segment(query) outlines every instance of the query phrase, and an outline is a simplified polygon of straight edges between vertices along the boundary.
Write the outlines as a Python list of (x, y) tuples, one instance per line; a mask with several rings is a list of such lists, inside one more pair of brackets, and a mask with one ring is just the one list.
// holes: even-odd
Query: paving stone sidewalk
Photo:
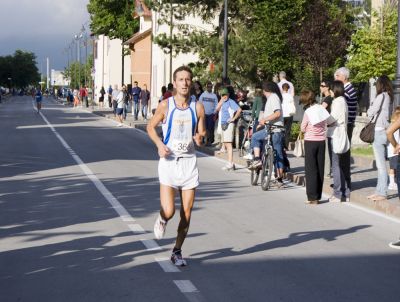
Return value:
[[(376, 185), (377, 173), (374, 160), (370, 158), (358, 157), (352, 157), (352, 190), (350, 200), (351, 202), (396, 218), (400, 218), (400, 202), (396, 191), (388, 191), (388, 200), (376, 202), (366, 199), (368, 195), (373, 194)], [(298, 185), (305, 186), (304, 165), (304, 158), (296, 158), (289, 150), (288, 155), (291, 166), (291, 170), (288, 174), (288, 179)], [(124, 124), (131, 127), (146, 131), (147, 122), (140, 115), (138, 121), (134, 121), (131, 113), (129, 113)], [(111, 119), (115, 119), (111, 108), (104, 108), (92, 107), (86, 108), (80, 108), (101, 116)], [(211, 147), (203, 147), (197, 148), (203, 153), (223, 159), (228, 159), (225, 153), (217, 153), (218, 149), (216, 145)], [(325, 177), (324, 187), (323, 192), (330, 196), (332, 192), (330, 185), (332, 182), (332, 178)], [(236, 149), (234, 152), (234, 162), (239, 165), (246, 166), (246, 162), (243, 158), (239, 157), (239, 153)], [(231, 172), (222, 172), (226, 174)]]

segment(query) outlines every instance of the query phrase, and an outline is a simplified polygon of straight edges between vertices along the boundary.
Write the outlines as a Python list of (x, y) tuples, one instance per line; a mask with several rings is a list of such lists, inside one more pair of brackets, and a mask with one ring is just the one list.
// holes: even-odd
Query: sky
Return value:
[[(50, 69), (63, 70), (68, 63), (68, 51), (65, 51), (71, 43), (75, 35), (79, 33), (84, 24), (89, 34), (89, 24), (90, 18), (86, 8), (89, 0), (0, 0), (0, 56), (11, 55), (18, 49), (35, 53), (37, 60), (39, 72), (46, 73), (46, 57), (48, 57), (50, 62)], [(81, 53), (81, 61), (84, 60), (85, 50), (82, 44)], [(76, 51), (77, 46), (75, 44), (74, 50), (75, 61), (77, 56)]]

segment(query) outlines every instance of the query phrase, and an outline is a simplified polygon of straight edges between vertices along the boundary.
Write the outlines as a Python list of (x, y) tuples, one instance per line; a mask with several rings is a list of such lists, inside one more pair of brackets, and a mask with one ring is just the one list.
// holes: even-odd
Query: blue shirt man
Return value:
[(138, 87), (138, 83), (136, 80), (134, 83), (134, 87), (132, 89), (132, 94), (133, 102), (138, 103), (139, 101), (141, 90), (141, 89), (142, 88)]

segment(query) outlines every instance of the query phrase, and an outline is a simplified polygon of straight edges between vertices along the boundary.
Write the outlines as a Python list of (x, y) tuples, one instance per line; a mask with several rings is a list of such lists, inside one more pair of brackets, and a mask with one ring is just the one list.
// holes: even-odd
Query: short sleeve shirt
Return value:
[[(281, 102), (277, 94), (273, 93), (267, 98), (267, 101), (265, 105), (263, 116), (265, 118), (271, 115), (277, 111), (281, 111), (281, 114), (282, 112), (282, 107)], [(283, 126), (283, 115), (282, 113), (279, 118), (274, 121), (270, 122), (274, 125), (280, 126)]]
[(236, 102), (231, 99), (229, 99), (223, 103), (221, 109), (221, 124), (226, 124), (231, 117), (233, 117), (234, 112), (235, 112), (240, 108)]
[(216, 107), (218, 103), (218, 99), (216, 95), (214, 93), (210, 93), (207, 91), (206, 91), (202, 93), (199, 99), (200, 102), (203, 103), (204, 108), (205, 110), (205, 114), (208, 115), (214, 114), (215, 112)]

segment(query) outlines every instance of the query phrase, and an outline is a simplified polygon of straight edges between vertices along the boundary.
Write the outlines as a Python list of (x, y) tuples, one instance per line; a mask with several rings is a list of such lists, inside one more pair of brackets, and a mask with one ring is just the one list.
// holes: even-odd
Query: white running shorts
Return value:
[(199, 185), (199, 177), (197, 165), (197, 159), (194, 155), (193, 157), (169, 158), (160, 158), (158, 168), (159, 180), (161, 184), (181, 190), (189, 190), (195, 188)]

